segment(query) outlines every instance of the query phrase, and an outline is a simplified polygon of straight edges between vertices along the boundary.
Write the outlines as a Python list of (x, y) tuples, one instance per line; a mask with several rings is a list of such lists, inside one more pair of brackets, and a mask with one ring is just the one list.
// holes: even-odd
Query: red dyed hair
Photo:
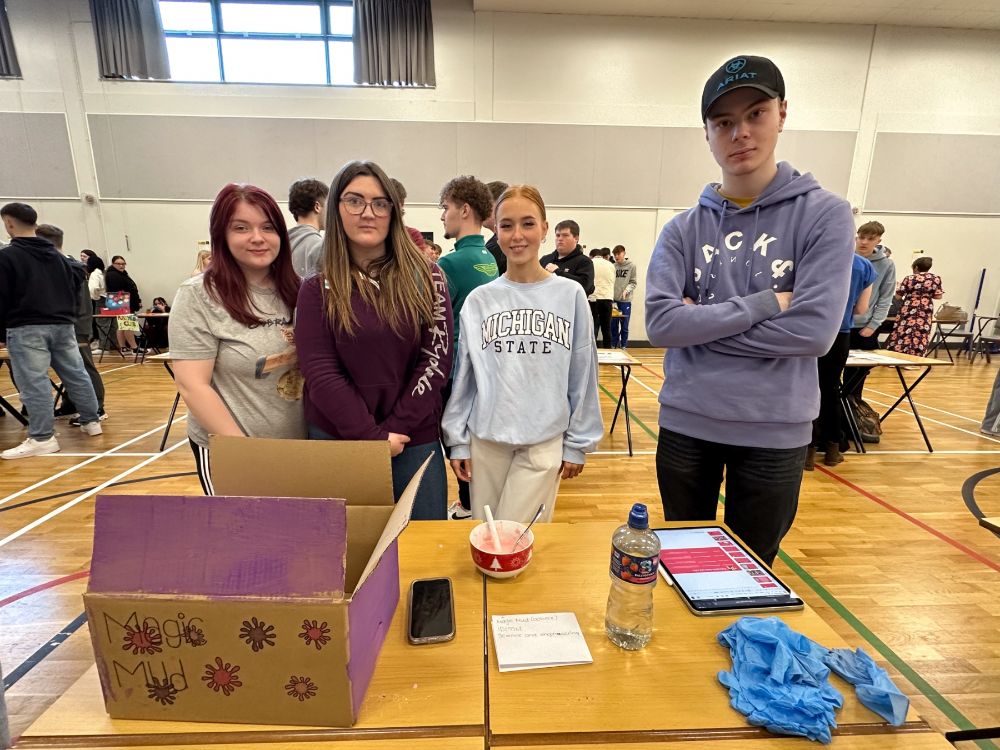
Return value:
[(229, 249), (226, 237), (228, 225), (239, 203), (244, 202), (260, 209), (279, 233), (280, 241), (278, 254), (270, 269), (276, 292), (288, 309), (290, 314), (294, 312), (301, 280), (294, 271), (291, 260), (291, 250), (284, 217), (273, 197), (263, 189), (252, 185), (229, 183), (219, 192), (212, 206), (210, 217), (210, 236), (212, 252), (212, 261), (204, 273), (204, 282), (207, 290), (227, 311), (233, 319), (252, 328), (261, 323), (253, 304), (245, 276)]

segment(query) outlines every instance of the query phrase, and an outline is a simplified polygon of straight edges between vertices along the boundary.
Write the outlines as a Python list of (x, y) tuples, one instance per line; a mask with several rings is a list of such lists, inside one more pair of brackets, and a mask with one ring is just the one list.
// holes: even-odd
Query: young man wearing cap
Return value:
[(660, 393), (659, 435), (656, 462), (661, 498), (667, 520), (715, 520), (721, 481), (725, 472), (725, 521), (768, 565), (775, 559), (780, 541), (794, 521), (807, 446), (819, 407), (817, 358), (827, 352), (836, 336), (846, 304), (853, 252), (853, 222), (849, 203), (821, 188), (814, 178), (774, 159), (775, 148), (786, 118), (785, 86), (779, 69), (766, 57), (740, 56), (728, 61), (709, 78), (703, 91), (701, 111), (708, 145), (722, 172), (722, 181), (705, 186), (697, 205), (672, 219), (662, 230), (648, 268), (646, 300), (646, 327), (651, 345), (669, 348), (664, 361), (665, 383)]

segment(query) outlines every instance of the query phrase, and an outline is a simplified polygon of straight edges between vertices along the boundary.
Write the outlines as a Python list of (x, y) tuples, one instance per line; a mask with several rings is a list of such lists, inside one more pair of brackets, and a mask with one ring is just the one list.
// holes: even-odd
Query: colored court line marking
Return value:
[(661, 380), (665, 379), (662, 373), (658, 373), (645, 365), (646, 364), (640, 364), (641, 368), (649, 372)]
[(86, 622), (86, 612), (81, 614), (35, 652), (8, 675), (4, 676), (3, 685), (4, 689), (8, 690), (75, 632)]
[[(646, 433), (650, 437), (654, 440), (657, 440), (657, 434), (652, 431), (644, 422), (634, 415), (634, 413), (630, 410), (626, 410), (623, 403), (623, 410), (625, 410), (631, 421), (639, 425)], [(619, 398), (603, 385), (599, 383), (599, 387), (602, 392), (616, 404)]]
[(27, 589), (0, 600), (0, 608), (10, 604), (31, 595), (63, 584), (89, 576), (89, 570), (86, 570), (51, 580), (33, 587)]
[(958, 541), (941, 532), (866, 490), (856, 485), (840, 475), (818, 464), (816, 469), (840, 482), (870, 500), (894, 513), (952, 546), (979, 562), (995, 570), (1000, 573), (1000, 563), (993, 561)]
[[(976, 729), (975, 725), (964, 716), (958, 709), (923, 678), (874, 633), (827, 589), (786, 553), (779, 550), (778, 557), (866, 641), (958, 728), (964, 730)], [(996, 745), (988, 740), (983, 740), (976, 743), (983, 750), (997, 750)]]

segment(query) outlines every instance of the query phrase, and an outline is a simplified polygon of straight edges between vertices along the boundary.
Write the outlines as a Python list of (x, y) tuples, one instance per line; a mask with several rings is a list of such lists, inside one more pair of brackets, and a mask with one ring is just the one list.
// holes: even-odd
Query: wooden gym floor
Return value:
[[(776, 570), (854, 646), (862, 646), (887, 668), (924, 717), (938, 730), (1000, 726), (1000, 539), (979, 525), (963, 496), (963, 485), (978, 473), (1000, 468), (1000, 441), (979, 434), (979, 425), (998, 364), (960, 360), (954, 368), (938, 368), (917, 388), (916, 399), (936, 452), (928, 455), (912, 417), (900, 409), (886, 421), (882, 442), (867, 455), (848, 454), (846, 462), (833, 469), (822, 467), (805, 476), (797, 521), (785, 540)], [(56, 424), (63, 453), (0, 464), (0, 649), (13, 737), (20, 733), (94, 662), (81, 607), (91, 549), (95, 493), (201, 493), (185, 438), (185, 412), (182, 404), (164, 452), (157, 450), (175, 389), (163, 367), (156, 363), (137, 364), (110, 355), (101, 366), (107, 389), (106, 407), (110, 415), (102, 436), (90, 439), (61, 421)], [(643, 365), (635, 368), (629, 389), (635, 456), (628, 457), (623, 423), (603, 442), (580, 478), (562, 484), (556, 520), (607, 520), (609, 537), (633, 501), (643, 501), (662, 519), (655, 477), (656, 393), (662, 382), (661, 351), (632, 349)], [(901, 391), (894, 371), (877, 370), (869, 379), (865, 397), (877, 408), (886, 408)], [(993, 473), (974, 486), (974, 501), (987, 517), (1000, 515), (1000, 473)], [(601, 368), (601, 386), (606, 425), (610, 423), (620, 384), (618, 369)], [(0, 447), (7, 448), (24, 439), (20, 425), (9, 416), (0, 420)], [(1, 373), (0, 393), (19, 404), (6, 373)]]

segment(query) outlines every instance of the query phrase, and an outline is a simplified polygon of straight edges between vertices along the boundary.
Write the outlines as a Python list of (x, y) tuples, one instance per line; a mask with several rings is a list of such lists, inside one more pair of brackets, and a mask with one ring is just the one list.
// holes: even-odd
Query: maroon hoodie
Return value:
[(315, 276), (304, 281), (300, 289), (296, 313), (295, 336), (301, 370), (305, 379), (304, 409), (307, 421), (338, 439), (351, 440), (386, 440), (390, 431), (410, 436), (412, 446), (438, 441), (442, 404), (442, 390), (451, 371), (453, 319), (446, 281), (440, 269), (432, 264), (435, 298), (435, 320), (431, 326), (421, 326), (420, 337), (396, 334), (362, 298), (357, 288), (353, 289), (351, 303), (359, 324), (353, 337), (335, 330), (327, 321), (322, 277)]

